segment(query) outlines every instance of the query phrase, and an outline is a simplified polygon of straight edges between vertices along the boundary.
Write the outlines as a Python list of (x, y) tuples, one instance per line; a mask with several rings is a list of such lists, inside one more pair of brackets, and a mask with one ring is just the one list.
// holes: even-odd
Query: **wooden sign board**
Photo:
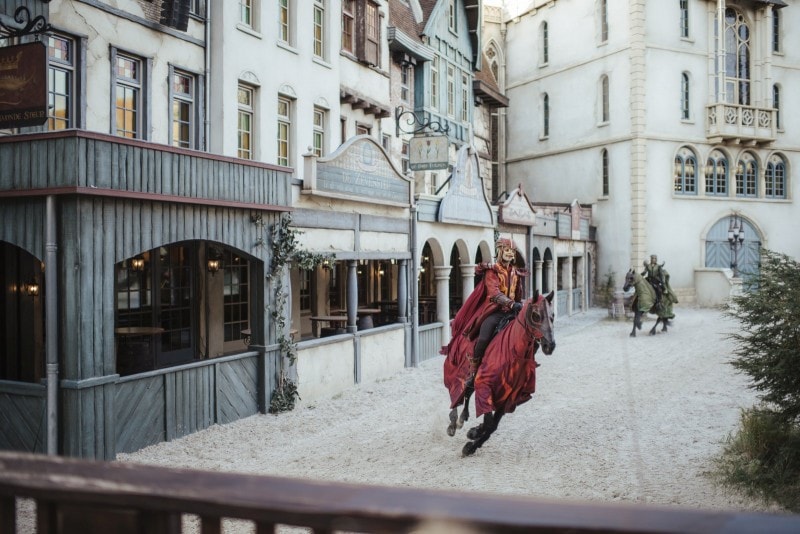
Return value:
[(409, 168), (413, 171), (432, 170), (447, 169), (449, 164), (448, 141), (447, 136), (420, 136), (411, 138), (409, 142)]
[(0, 48), (0, 128), (11, 128), (40, 125), (47, 121), (47, 48), (41, 41)]

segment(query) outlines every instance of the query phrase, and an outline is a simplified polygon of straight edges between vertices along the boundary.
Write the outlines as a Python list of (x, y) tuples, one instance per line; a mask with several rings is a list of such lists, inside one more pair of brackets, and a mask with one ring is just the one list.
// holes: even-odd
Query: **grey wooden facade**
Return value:
[[(57, 272), (59, 454), (110, 459), (120, 452), (129, 451), (266, 410), (278, 366), (277, 336), (268, 311), (273, 304), (272, 289), (264, 280), (271, 261), (270, 229), (290, 207), (290, 169), (70, 129), (63, 132), (0, 137), (0, 245), (18, 247), (45, 263), (46, 198), (55, 199), (56, 265), (45, 265)], [(123, 377), (116, 373), (115, 348), (115, 265), (142, 252), (185, 240), (218, 243), (248, 257), (253, 264), (252, 340), (249, 352)], [(43, 384), (0, 381), (0, 449), (43, 451), (45, 398)]]

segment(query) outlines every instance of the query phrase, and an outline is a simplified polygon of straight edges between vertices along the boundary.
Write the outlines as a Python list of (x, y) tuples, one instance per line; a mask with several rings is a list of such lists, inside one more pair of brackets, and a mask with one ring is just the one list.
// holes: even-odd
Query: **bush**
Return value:
[(724, 485), (738, 488), (751, 497), (760, 499), (766, 502), (773, 502), (793, 512), (800, 512), (800, 428), (787, 422), (770, 410), (750, 409), (742, 413), (739, 430), (735, 433), (729, 436), (722, 455), (717, 461), (717, 474)]

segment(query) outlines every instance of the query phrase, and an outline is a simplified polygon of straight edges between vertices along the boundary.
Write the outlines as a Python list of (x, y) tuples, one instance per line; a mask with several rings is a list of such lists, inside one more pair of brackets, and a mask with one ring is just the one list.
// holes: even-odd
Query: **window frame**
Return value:
[(604, 148), (601, 151), (602, 182), (602, 192), (601, 196), (604, 198), (608, 198), (610, 193), (610, 160), (608, 150)]
[(356, 35), (355, 28), (356, 0), (342, 0), (342, 24), (341, 49), (351, 54), (356, 54)]
[(239, 10), (238, 23), (248, 28), (255, 30), (254, 22), (255, 16), (254, 4), (256, 0), (239, 0)]
[(321, 157), (325, 155), (325, 134), (327, 122), (327, 110), (316, 105), (313, 110), (312, 143), (312, 151), (316, 157)]
[(543, 21), (540, 27), (540, 48), (541, 46), (540, 65), (543, 66), (548, 65), (549, 61), (549, 27), (547, 21)]
[[(197, 149), (200, 145), (199, 118), (198, 111), (201, 105), (199, 90), (200, 87), (199, 76), (186, 70), (169, 65), (169, 107), (170, 115), (169, 144), (178, 148)], [(175, 133), (175, 126), (176, 122), (175, 111), (175, 103), (189, 104), (189, 109), (187, 127), (189, 138), (184, 144), (176, 144)], [(175, 76), (180, 76), (188, 78), (190, 90), (192, 91), (188, 94), (183, 94), (176, 91), (175, 84)]]
[[(752, 94), (752, 48), (753, 42), (751, 25), (743, 14), (737, 9), (728, 6), (725, 10), (724, 37), (726, 43), (730, 34), (736, 43), (736, 51), (726, 50), (724, 65), (724, 90), (727, 103), (747, 106), (751, 106)], [(747, 39), (741, 39), (741, 27), (746, 27)], [(734, 65), (735, 72), (728, 73), (728, 65)], [(730, 18), (734, 19), (731, 24)], [(731, 18), (728, 13), (733, 14)]]
[(291, 166), (292, 160), (292, 122), (293, 102), (291, 98), (285, 95), (278, 95), (277, 106), (276, 159), (277, 164), (287, 167)]
[(325, 0), (313, 0), (313, 16), (312, 20), (313, 28), (313, 43), (312, 52), (315, 57), (322, 60), (327, 60), (326, 45), (326, 9)]
[(680, 100), (681, 120), (686, 121), (691, 120), (690, 79), (688, 72), (683, 72), (681, 75), (681, 87)]
[(787, 197), (787, 188), (786, 171), (787, 167), (786, 160), (781, 156), (777, 154), (773, 154), (768, 160), (765, 169), (765, 186), (764, 197), (770, 199), (785, 200)]
[(603, 125), (610, 123), (610, 82), (608, 74), (601, 75), (600, 84), (600, 124)]
[[(49, 32), (47, 36), (48, 82), (48, 90), (47, 131), (53, 131), (78, 127), (76, 118), (78, 107), (75, 102), (78, 94), (78, 84), (77, 80), (78, 66), (78, 39), (56, 32)], [(57, 39), (66, 43), (67, 47), (67, 59), (63, 59), (53, 56), (52, 52), (51, 39)], [(55, 85), (55, 70), (64, 73), (66, 84), (63, 93), (56, 93), (54, 89)], [(65, 115), (62, 119), (54, 115), (56, 96), (60, 96), (67, 102), (64, 106)], [(54, 127), (56, 121), (65, 123), (59, 127)]]
[(447, 116), (454, 118), (455, 116), (455, 97), (456, 93), (455, 84), (455, 75), (456, 69), (454, 65), (448, 62), (447, 65), (447, 78), (446, 83), (447, 97), (447, 101), (446, 105), (447, 109)]
[(758, 177), (758, 165), (754, 156), (748, 152), (743, 154), (738, 160), (735, 172), (735, 196), (741, 198), (754, 198), (758, 196), (758, 189), (757, 185)]
[(542, 93), (541, 99), (542, 111), (542, 119), (541, 128), (540, 139), (545, 139), (549, 138), (550, 132), (550, 103), (549, 94), (545, 92), (546, 93)]
[(440, 101), (439, 97), (440, 83), (439, 68), (440, 62), (440, 58), (438, 55), (434, 55), (430, 67), (430, 105), (434, 110), (438, 110)]
[(679, 8), (680, 12), (679, 23), (679, 29), (680, 37), (684, 39), (688, 39), (690, 35), (689, 33), (690, 29), (689, 23), (690, 23), (689, 19), (688, 0), (679, 0)]
[[(149, 140), (149, 109), (148, 92), (150, 85), (151, 60), (133, 53), (111, 46), (110, 56), (111, 76), (110, 84), (112, 97), (110, 101), (111, 114), (110, 127), (110, 133), (115, 136), (141, 140)], [(135, 117), (133, 130), (129, 131), (133, 136), (119, 134), (129, 130), (119, 129), (117, 109), (125, 110), (129, 108), (117, 108), (117, 93), (120, 88), (131, 89), (134, 93), (134, 109)], [(134, 78), (118, 75), (119, 62), (121, 58), (130, 60), (138, 67), (138, 76)]]
[(278, 28), (277, 35), (278, 41), (292, 47), (294, 39), (294, 33), (292, 30), (292, 15), (293, 17), (291, 0), (278, 0), (278, 16), (277, 20)]
[[(237, 157), (249, 160), (254, 160), (256, 156), (255, 149), (256, 130), (255, 126), (257, 109), (256, 108), (256, 87), (245, 83), (239, 82), (237, 89)], [(248, 117), (248, 129), (242, 129), (242, 117)], [(249, 95), (249, 102), (242, 102), (241, 96), (244, 94)], [(243, 143), (243, 134), (245, 134), (248, 140), (246, 148)]]
[(684, 196), (696, 196), (698, 192), (697, 181), (699, 170), (698, 160), (697, 156), (693, 150), (687, 147), (682, 147), (676, 155), (674, 159), (673, 194)]
[[(718, 151), (712, 151), (707, 159), (707, 163), (705, 169), (705, 185), (704, 192), (706, 196), (725, 197), (729, 196), (728, 187), (730, 171), (730, 166), (728, 158), (725, 154)], [(718, 172), (718, 168), (722, 168), (724, 172)]]
[(608, 9), (608, 4), (607, 0), (600, 0), (598, 5), (599, 23), (599, 33), (600, 43), (603, 44), (607, 43), (609, 38)]
[(470, 85), (468, 73), (461, 71), (461, 122), (469, 122), (470, 96)]

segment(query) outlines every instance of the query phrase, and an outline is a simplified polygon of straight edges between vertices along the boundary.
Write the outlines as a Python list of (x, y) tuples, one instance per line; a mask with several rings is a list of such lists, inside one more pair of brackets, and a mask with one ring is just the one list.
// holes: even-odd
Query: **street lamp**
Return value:
[(732, 215), (729, 222), (728, 239), (731, 252), (731, 262), (730, 266), (733, 271), (735, 277), (739, 277), (738, 266), (738, 254), (743, 245), (743, 242), (745, 238), (743, 221), (736, 215)]

